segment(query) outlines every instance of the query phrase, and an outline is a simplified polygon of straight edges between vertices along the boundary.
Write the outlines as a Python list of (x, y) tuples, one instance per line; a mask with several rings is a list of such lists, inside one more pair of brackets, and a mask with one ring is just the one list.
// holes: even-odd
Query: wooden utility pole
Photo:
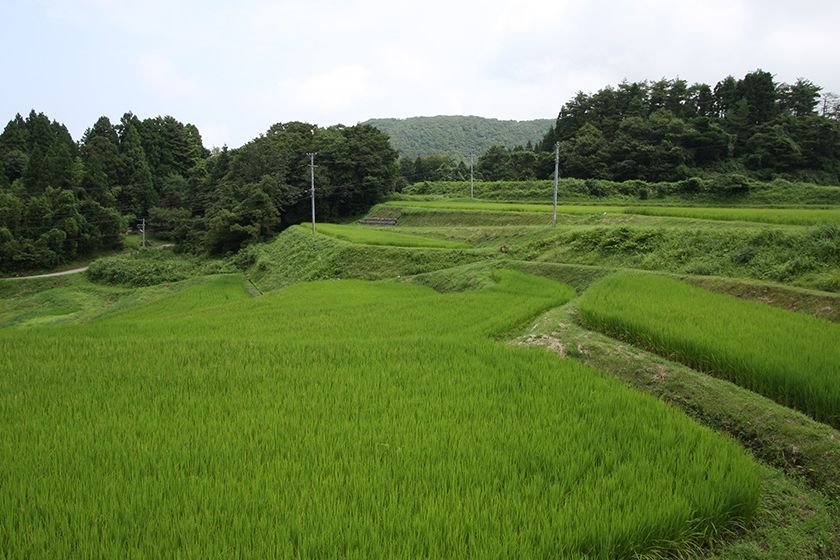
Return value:
[(470, 199), (474, 198), (474, 154), (470, 154)]
[(314, 171), (315, 167), (314, 160), (316, 153), (306, 153), (310, 157), (310, 161), (309, 168), (310, 166), (311, 188), (311, 212), (312, 232), (314, 238), (316, 234), (315, 213), (315, 194)]
[(556, 227), (557, 213), (558, 187), (559, 167), (559, 149), (560, 145), (557, 141), (556, 146), (554, 177), (553, 204), (553, 210), (552, 225)]

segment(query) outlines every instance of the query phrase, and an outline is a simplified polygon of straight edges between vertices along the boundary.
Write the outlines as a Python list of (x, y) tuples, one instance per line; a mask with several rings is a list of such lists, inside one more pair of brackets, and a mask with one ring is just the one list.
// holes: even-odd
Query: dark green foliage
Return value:
[[(0, 270), (13, 271), (49, 268), (96, 252), (121, 247), (126, 224), (125, 216), (145, 217), (161, 201), (172, 206), (178, 206), (189, 186), (187, 179), (177, 173), (184, 172), (188, 177), (205, 155), (196, 128), (191, 125), (182, 125), (170, 117), (154, 119), (147, 125), (128, 112), (115, 128), (106, 116), (98, 119), (77, 146), (64, 126), (33, 110), (26, 119), (18, 115), (7, 124), (0, 141)], [(181, 167), (159, 166), (161, 175), (156, 175), (148, 160), (144, 138), (154, 138), (158, 121), (171, 133), (156, 144), (149, 141), (157, 157), (176, 161)], [(170, 153), (182, 154), (179, 160)]]
[[(783, 172), (787, 178), (836, 184), (840, 179), (840, 125), (827, 109), (822, 116), (816, 113), (821, 87), (801, 78), (792, 85), (775, 83), (772, 74), (757, 69), (738, 80), (730, 76), (711, 87), (705, 84), (688, 85), (682, 80), (661, 80), (654, 82), (621, 83), (617, 88), (607, 87), (593, 94), (580, 93), (562, 107), (554, 126), (534, 148), (539, 152), (552, 153), (557, 142), (561, 145), (561, 176), (624, 180), (672, 181), (725, 168), (751, 174), (758, 178), (771, 179)], [(488, 180), (504, 180), (512, 178), (510, 168), (502, 165), (483, 177)], [(548, 178), (537, 173), (536, 178)]]
[(117, 185), (119, 180), (118, 173), (120, 166), (119, 140), (116, 129), (112, 126), (107, 117), (101, 117), (83, 136), (80, 149), (84, 172), (80, 185), (85, 192), (101, 203), (113, 206), (115, 202), (115, 198), (111, 190), (112, 186)]
[(265, 134), (234, 151), (224, 150), (212, 155), (207, 162), (208, 173), (204, 179), (206, 196), (193, 207), (193, 215), (206, 231), (203, 242), (194, 243), (192, 248), (215, 254), (233, 253), (246, 244), (268, 238), (277, 233), (282, 225), (287, 226), (310, 219), (310, 179), (307, 152), (316, 152), (316, 211), (319, 222), (363, 212), (395, 188), (399, 170), (396, 163), (397, 153), (389, 147), (387, 136), (371, 126), (359, 125), (348, 127), (339, 125), (323, 129), (306, 123), (291, 122), (274, 124)]
[(138, 216), (145, 216), (150, 208), (157, 204), (159, 197), (154, 188), (152, 173), (143, 148), (139, 131), (139, 121), (132, 114), (126, 114), (121, 121), (120, 133), (120, 153), (118, 169), (118, 179), (119, 183), (117, 200), (120, 211)]
[[(9, 122), (0, 138), (0, 270), (46, 269), (96, 251), (119, 246), (124, 229), (146, 219), (149, 231), (175, 242), (180, 252), (224, 254), (236, 252), (242, 245), (273, 236), (284, 226), (310, 219), (308, 194), (310, 184), (306, 152), (317, 152), (316, 191), (318, 219), (328, 219), (362, 213), (383, 196), (393, 191), (397, 183), (396, 152), (390, 147), (387, 136), (371, 126), (319, 128), (306, 123), (295, 122), (273, 125), (266, 134), (236, 150), (220, 149), (210, 153), (204, 148), (198, 128), (167, 116), (142, 120), (127, 112), (115, 127), (106, 116), (99, 118), (76, 145), (64, 126), (32, 111), (26, 119), (18, 115)], [(445, 178), (463, 178), (463, 165), (448, 162), (453, 171)]]
[(463, 162), (459, 162), (447, 155), (431, 155), (424, 157), (419, 157), (415, 159), (401, 158), (399, 162), (400, 172), (400, 177), (404, 179), (404, 184), (410, 184), (422, 181), (456, 181), (469, 179), (469, 169)]
[(10, 271), (49, 268), (99, 249), (108, 249), (120, 247), (122, 243), (121, 233), (123, 229), (121, 216), (113, 209), (104, 207), (92, 199), (79, 199), (75, 191), (48, 187), (44, 194), (35, 196), (16, 196), (14, 192), (0, 192), (0, 266), (0, 270)]

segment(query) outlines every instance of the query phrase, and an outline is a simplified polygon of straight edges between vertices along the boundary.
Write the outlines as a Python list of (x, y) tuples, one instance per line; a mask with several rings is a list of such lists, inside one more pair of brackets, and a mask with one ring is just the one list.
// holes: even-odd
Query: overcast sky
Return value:
[(321, 124), (354, 124), (369, 118), (449, 114), (468, 114), (507, 119), (554, 118), (562, 104), (579, 90), (592, 91), (621, 81), (679, 77), (712, 85), (728, 73), (739, 77), (756, 68), (771, 71), (780, 82), (805, 77), (831, 91), (840, 92), (840, 50), (836, 46), (836, 26), (840, 18), (840, 1), (714, 0), (484, 0), (477, 2), (427, 0), (287, 1), (251, 0), (0, 0), (2, 64), (0, 71), (0, 121), (34, 108), (66, 124), (76, 139), (103, 113), (116, 121), (129, 109), (142, 118), (169, 114), (198, 126), (207, 146), (238, 146), (280, 121), (301, 120)]

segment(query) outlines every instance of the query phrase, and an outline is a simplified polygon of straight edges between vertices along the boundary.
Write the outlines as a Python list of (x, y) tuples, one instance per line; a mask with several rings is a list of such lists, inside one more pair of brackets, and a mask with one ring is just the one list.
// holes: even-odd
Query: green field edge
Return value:
[[(808, 288), (753, 279), (705, 275), (694, 275), (624, 267), (613, 267), (583, 264), (538, 262), (502, 258), (490, 261), (481, 261), (484, 265), (494, 268), (512, 268), (519, 271), (544, 276), (571, 285), (580, 293), (596, 281), (606, 276), (622, 272), (630, 272), (658, 276), (665, 276), (684, 281), (705, 289), (747, 300), (756, 301), (772, 306), (818, 317), (834, 322), (840, 322), (840, 294)], [(422, 280), (432, 274), (445, 274), (449, 271), (457, 274), (459, 270), (477, 263), (454, 267), (439, 269), (404, 277), (405, 281)]]
[[(829, 207), (794, 207), (740, 206), (700, 207), (672, 205), (582, 204), (558, 203), (557, 214), (588, 214), (605, 213), (677, 218), (715, 223), (721, 221), (748, 224), (757, 224), (799, 226), (810, 226), (827, 223), (839, 223), (837, 208)], [(470, 212), (501, 212), (546, 214), (552, 212), (552, 205), (548, 203), (511, 202), (491, 201), (480, 199), (415, 200), (403, 198), (399, 200), (390, 200), (378, 205), (383, 207)], [(784, 218), (771, 215), (772, 210), (787, 212), (798, 211), (802, 213), (802, 218), (795, 215)], [(707, 214), (719, 212), (715, 217)], [(808, 213), (814, 213), (806, 219)], [(765, 212), (769, 216), (761, 216)]]

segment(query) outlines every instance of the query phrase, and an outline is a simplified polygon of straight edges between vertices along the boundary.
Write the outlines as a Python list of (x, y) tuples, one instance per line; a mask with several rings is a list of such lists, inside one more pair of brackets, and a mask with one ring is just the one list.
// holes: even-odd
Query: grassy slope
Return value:
[(95, 318), (153, 302), (205, 281), (202, 277), (137, 289), (92, 283), (84, 273), (75, 275), (38, 279), (0, 282), (0, 328), (13, 326), (22, 327), (31, 327), (50, 324), (72, 324), (86, 322)]
[(0, 332), (4, 424), (11, 428), (0, 443), (6, 481), (0, 492), (0, 545), (12, 555), (194, 555), (395, 557), (490, 556), (610, 558), (683, 547), (716, 534), (735, 515), (752, 511), (757, 497), (758, 471), (738, 446), (700, 427), (672, 409), (574, 362), (559, 362), (547, 353), (488, 343), (487, 339), (574, 295), (570, 288), (513, 272), (497, 272), (499, 283), (486, 290), (442, 295), (421, 287), (351, 281), (302, 284), (249, 300), (236, 277), (222, 277), (161, 302), (81, 326), (30, 330), (25, 338)]
[(828, 291), (840, 291), (840, 239), (834, 226), (818, 226), (799, 232), (766, 228), (756, 229), (621, 227), (558, 230), (556, 234), (541, 234), (515, 248), (509, 253), (519, 259), (645, 269), (687, 274), (737, 277), (785, 283)]
[(786, 287), (764, 283), (711, 277), (683, 277), (684, 280), (699, 287), (745, 299), (757, 301), (785, 309), (804, 313), (835, 322), (840, 322), (840, 294), (830, 293), (791, 287)]
[(243, 258), (248, 277), (263, 292), (298, 282), (321, 279), (340, 278), (382, 279), (414, 274), (478, 261), (488, 258), (486, 252), (463, 249), (414, 248), (366, 245), (350, 243), (322, 234), (313, 239), (310, 233), (301, 228), (293, 227), (285, 231), (272, 242), (252, 247)]

